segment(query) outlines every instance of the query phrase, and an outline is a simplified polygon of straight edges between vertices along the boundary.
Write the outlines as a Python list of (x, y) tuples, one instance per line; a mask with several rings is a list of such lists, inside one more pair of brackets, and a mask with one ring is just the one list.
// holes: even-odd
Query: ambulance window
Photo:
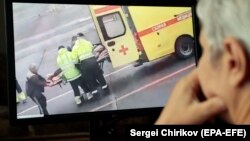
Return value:
[(98, 21), (101, 27), (102, 33), (104, 37), (105, 40), (108, 40), (125, 34), (125, 27), (121, 17), (119, 13), (117, 12), (110, 14), (99, 17), (98, 16)]

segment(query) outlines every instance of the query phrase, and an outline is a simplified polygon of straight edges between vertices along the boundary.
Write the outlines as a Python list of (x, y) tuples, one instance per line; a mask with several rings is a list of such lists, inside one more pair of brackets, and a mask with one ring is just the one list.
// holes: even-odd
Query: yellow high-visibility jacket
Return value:
[(75, 43), (74, 47), (73, 45), (72, 54), (74, 59), (78, 59), (80, 61), (90, 58), (94, 56), (93, 51), (93, 47), (92, 43), (84, 39), (78, 39)]
[(63, 74), (67, 81), (72, 81), (80, 77), (81, 77), (81, 75), (80, 71), (76, 68), (75, 64), (77, 63), (77, 60), (74, 59), (71, 52), (70, 53), (67, 49), (63, 48), (58, 51), (57, 62), (58, 67), (62, 70), (62, 74)]

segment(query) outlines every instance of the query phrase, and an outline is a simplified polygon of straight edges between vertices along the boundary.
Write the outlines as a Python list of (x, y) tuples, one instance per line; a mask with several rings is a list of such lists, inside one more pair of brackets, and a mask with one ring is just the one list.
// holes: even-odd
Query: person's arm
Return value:
[(163, 109), (159, 117), (155, 123), (156, 125), (171, 124), (201, 124), (213, 118), (217, 115), (227, 109), (226, 108), (226, 107), (222, 100), (217, 97), (214, 97), (206, 100), (202, 102), (198, 98), (201, 93), (201, 90), (196, 70), (194, 70), (191, 74), (181, 80), (175, 87), (169, 100)]
[(53, 76), (56, 76), (62, 73), (62, 71), (59, 67), (54, 73)]

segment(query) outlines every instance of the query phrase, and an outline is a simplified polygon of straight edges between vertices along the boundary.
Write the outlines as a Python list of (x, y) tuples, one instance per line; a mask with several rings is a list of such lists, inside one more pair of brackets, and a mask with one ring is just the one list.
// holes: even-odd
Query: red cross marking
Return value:
[(120, 50), (119, 51), (119, 52), (124, 54), (125, 56), (127, 54), (128, 48), (126, 47), (123, 46), (125, 45), (122, 45)]

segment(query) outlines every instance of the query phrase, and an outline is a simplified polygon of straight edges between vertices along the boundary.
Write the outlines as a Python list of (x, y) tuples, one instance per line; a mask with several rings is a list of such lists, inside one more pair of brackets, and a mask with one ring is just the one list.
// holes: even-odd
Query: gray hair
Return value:
[(33, 63), (29, 65), (29, 71), (34, 72), (32, 71), (37, 71), (37, 67), (35, 63)]
[(198, 0), (197, 10), (197, 14), (200, 20), (205, 34), (212, 51), (211, 51), (213, 56), (214, 55), (218, 54), (223, 51), (222, 47), (224, 38), (229, 37), (233, 37), (237, 39), (243, 43), (246, 47), (246, 51), (247, 49), (250, 56), (250, 0)]

